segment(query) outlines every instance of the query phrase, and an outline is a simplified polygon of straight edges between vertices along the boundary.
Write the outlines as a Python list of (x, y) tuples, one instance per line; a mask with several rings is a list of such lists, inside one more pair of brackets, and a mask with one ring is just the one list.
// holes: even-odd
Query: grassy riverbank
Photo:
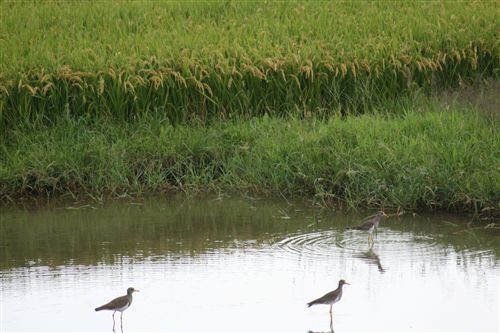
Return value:
[(28, 196), (141, 194), (175, 190), (189, 193), (231, 191), (300, 196), (324, 202), (341, 202), (354, 206), (473, 211), (489, 208), (500, 211), (498, 117), (481, 115), (472, 107), (455, 106), (443, 113), (443, 105), (426, 97), (471, 84), (499, 81), (498, 5), (494, 2), (264, 2), (27, 2), (1, 1), (0, 6), (0, 132), (0, 199), (4, 201)]
[(148, 114), (134, 123), (87, 122), (64, 116), (53, 126), (18, 129), (9, 133), (8, 143), (3, 145), (0, 163), (0, 197), (5, 200), (26, 196), (49, 196), (58, 194), (119, 195), (127, 193), (133, 195), (174, 190), (192, 193), (221, 191), (307, 197), (328, 203), (339, 202), (360, 207), (401, 207), (418, 210), (478, 211), (487, 207), (498, 210), (500, 200), (498, 162), (500, 158), (500, 137), (496, 121), (488, 120), (471, 109), (440, 112), (436, 104), (426, 103), (397, 111), (398, 116), (380, 114), (346, 118), (333, 117), (329, 121), (262, 118), (241, 122), (228, 121), (206, 126), (172, 126), (166, 117)]

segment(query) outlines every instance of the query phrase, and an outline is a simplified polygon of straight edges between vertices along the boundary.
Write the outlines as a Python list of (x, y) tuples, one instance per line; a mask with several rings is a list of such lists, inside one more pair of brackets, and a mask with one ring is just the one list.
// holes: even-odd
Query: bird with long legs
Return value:
[(315, 305), (321, 304), (330, 305), (330, 309), (329, 312), (331, 317), (332, 315), (332, 305), (338, 302), (342, 297), (342, 288), (345, 284), (350, 285), (345, 280), (341, 279), (338, 283), (338, 288), (326, 294), (319, 298), (308, 303), (307, 304), (308, 307)]
[(388, 216), (383, 211), (379, 211), (374, 217), (356, 226), (348, 228), (346, 229), (365, 231), (369, 232), (368, 233), (368, 244), (370, 248), (374, 245), (373, 234), (373, 233), (378, 227), (381, 220), (384, 216)]
[(132, 287), (127, 288), (127, 295), (116, 298), (109, 302), (99, 307), (95, 308), (95, 311), (107, 310), (114, 311), (112, 316), (113, 320), (113, 331), (115, 331), (115, 320), (114, 316), (117, 311), (121, 313), (120, 317), (121, 327), (122, 332), (123, 330), (123, 323), (122, 319), (123, 313), (131, 304), (133, 299), (132, 293), (140, 291)]

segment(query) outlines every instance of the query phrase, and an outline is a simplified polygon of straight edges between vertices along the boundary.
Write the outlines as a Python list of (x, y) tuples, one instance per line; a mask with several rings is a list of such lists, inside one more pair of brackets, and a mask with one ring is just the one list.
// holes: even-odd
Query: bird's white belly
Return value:
[(327, 303), (329, 304), (333, 304), (339, 301), (340, 300), (340, 296), (337, 296), (337, 297), (329, 302)]
[(117, 308), (113, 311), (117, 311), (122, 312), (126, 310), (129, 306), (129, 305), (119, 308)]

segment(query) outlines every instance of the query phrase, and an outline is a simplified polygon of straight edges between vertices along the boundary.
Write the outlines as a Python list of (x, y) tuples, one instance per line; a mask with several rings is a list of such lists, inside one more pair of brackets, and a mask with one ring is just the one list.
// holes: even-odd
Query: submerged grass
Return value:
[(206, 126), (172, 126), (168, 119), (149, 116), (129, 124), (102, 122), (87, 123), (64, 117), (52, 126), (12, 131), (0, 157), (0, 199), (37, 195), (48, 196), (67, 193), (97, 195), (141, 194), (173, 190), (190, 193), (207, 192), (227, 192), (281, 194), (289, 197), (300, 196), (327, 203), (339, 202), (358, 207), (398, 207), (417, 210), (444, 210), (470, 212), (487, 208), (499, 211), (500, 197), (498, 163), (500, 159), (500, 137), (497, 126), (472, 110), (441, 112), (437, 111), (425, 112), (415, 109), (398, 111), (405, 116), (371, 115), (342, 119), (334, 117), (327, 121), (290, 119), (281, 120), (266, 116), (243, 122), (230, 121)]
[(104, 115), (127, 121), (151, 112), (162, 113), (172, 123), (183, 123), (187, 121), (260, 116), (264, 114), (301, 117), (353, 113), (359, 114), (384, 105), (388, 101), (417, 91), (456, 86), (490, 77), (499, 78), (498, 9), (497, 2), (365, 2), (209, 2), (24, 2), (2, 1), (0, 27), (0, 130), (25, 122), (50, 123), (67, 114), (77, 117), (99, 118)]

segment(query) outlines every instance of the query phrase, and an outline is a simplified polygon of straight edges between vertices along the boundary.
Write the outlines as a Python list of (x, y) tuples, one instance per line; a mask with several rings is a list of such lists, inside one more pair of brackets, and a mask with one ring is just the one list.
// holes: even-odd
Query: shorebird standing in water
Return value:
[(343, 285), (347, 284), (350, 285), (345, 280), (341, 279), (338, 284), (338, 288), (333, 291), (330, 292), (319, 298), (308, 303), (307, 302), (308, 307), (319, 304), (323, 304), (327, 305), (328, 303), (330, 306), (329, 314), (332, 315), (332, 305), (337, 302), (342, 298), (342, 289)]
[(123, 332), (122, 318), (123, 312), (131, 305), (133, 298), (132, 296), (133, 292), (137, 292), (140, 291), (135, 289), (131, 287), (127, 289), (127, 295), (122, 296), (114, 299), (108, 303), (99, 307), (95, 308), (95, 311), (108, 310), (113, 311), (113, 331), (115, 331), (115, 321), (114, 316), (117, 310), (121, 313), (120, 317), (121, 323), (121, 328)]
[[(373, 236), (373, 232), (377, 229), (382, 217), (387, 216), (383, 211), (379, 211), (374, 217), (364, 222), (359, 225), (354, 227), (348, 228), (347, 229), (366, 231), (368, 232), (368, 243), (370, 247), (372, 247), (374, 243)], [(371, 240), (371, 244), (370, 246), (370, 242)]]

